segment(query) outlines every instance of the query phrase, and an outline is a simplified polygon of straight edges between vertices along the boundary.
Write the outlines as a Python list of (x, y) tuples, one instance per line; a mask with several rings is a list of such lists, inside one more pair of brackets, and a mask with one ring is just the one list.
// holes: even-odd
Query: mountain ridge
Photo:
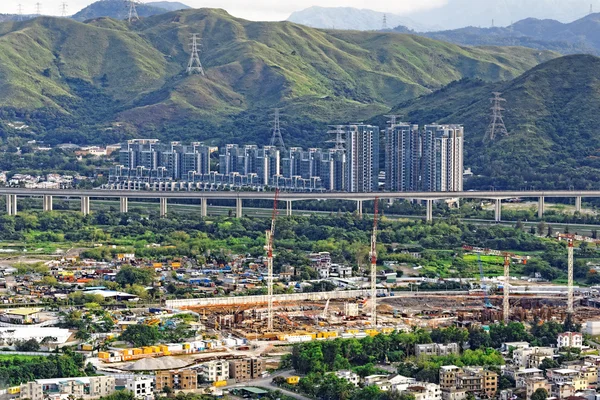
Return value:
[[(254, 22), (232, 17), (221, 9), (190, 9), (152, 16), (130, 24), (108, 18), (101, 18), (81, 23), (66, 19), (44, 17), (23, 22), (0, 24), (0, 75), (7, 77), (0, 85), (0, 111), (23, 118), (38, 131), (41, 140), (78, 142), (116, 140), (137, 135), (189, 139), (250, 140), (261, 143), (268, 141), (267, 116), (272, 107), (281, 107), (293, 117), (289, 121), (299, 146), (322, 141), (321, 129), (328, 123), (370, 118), (387, 111), (395, 104), (434, 91), (455, 80), (468, 77), (497, 81), (514, 78), (531, 67), (559, 55), (520, 48), (467, 48), (416, 36), (385, 33), (318, 30), (287, 22)], [(189, 57), (188, 43), (191, 33), (199, 33), (202, 42), (201, 56), (208, 77), (188, 76), (184, 73)], [(29, 51), (42, 43), (44, 51)], [(240, 120), (250, 128), (241, 131)]]
[[(600, 58), (590, 55), (571, 55), (544, 62), (511, 81), (494, 83), (468, 79), (455, 82), (441, 90), (413, 101), (400, 104), (392, 112), (404, 115), (406, 120), (464, 124), (468, 139), (465, 146), (465, 167), (472, 167), (475, 174), (483, 176), (467, 183), (467, 188), (517, 189), (521, 188), (570, 189), (593, 189), (600, 178), (600, 136), (595, 131), (600, 118), (594, 110), (600, 107)], [(494, 91), (502, 92), (502, 97), (507, 99), (505, 115), (506, 125), (510, 135), (491, 142), (484, 137), (490, 120), (489, 101)], [(383, 116), (376, 121), (384, 121)]]

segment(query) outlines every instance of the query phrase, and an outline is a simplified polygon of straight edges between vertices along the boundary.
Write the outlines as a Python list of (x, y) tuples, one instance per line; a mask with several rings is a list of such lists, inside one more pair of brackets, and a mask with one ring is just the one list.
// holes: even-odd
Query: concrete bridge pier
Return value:
[(121, 197), (120, 200), (120, 212), (123, 213), (128, 213), (128, 198), (126, 197)]
[(582, 210), (582, 198), (583, 197), (579, 196), (575, 198), (575, 204), (576, 212), (581, 212)]
[(208, 215), (208, 209), (207, 211), (208, 206), (208, 202), (207, 198), (201, 198), (201, 217), (207, 217)]
[(49, 195), (44, 195), (43, 198), (43, 211), (47, 212), (53, 210), (53, 196)]
[(168, 202), (167, 198), (160, 198), (160, 217), (163, 218), (167, 216), (168, 206)]
[(502, 200), (500, 199), (495, 199), (495, 222), (501, 222), (502, 218)]
[(90, 213), (90, 200), (89, 196), (82, 196), (81, 199), (81, 213), (85, 216), (89, 215)]
[(17, 215), (17, 196), (12, 194), (8, 194), (7, 196), (6, 194), (6, 202), (7, 214), (13, 216)]
[(286, 204), (286, 216), (292, 216), (292, 209), (293, 211), (292, 205), (292, 201), (287, 201)]
[(426, 221), (428, 222), (432, 222), (433, 220), (433, 200), (426, 200)]
[(243, 216), (243, 207), (242, 200), (241, 198), (237, 198), (236, 201), (236, 218), (242, 218)]
[(545, 211), (545, 198), (543, 197), (539, 197), (538, 202), (538, 218), (542, 219)]
[(361, 200), (357, 200), (357, 213), (360, 218), (362, 218), (363, 214), (363, 201)]

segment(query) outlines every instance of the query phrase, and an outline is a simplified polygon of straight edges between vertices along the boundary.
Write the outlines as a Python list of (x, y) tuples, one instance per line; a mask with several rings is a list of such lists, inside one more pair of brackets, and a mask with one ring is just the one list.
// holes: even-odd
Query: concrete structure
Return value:
[[(248, 304), (268, 304), (268, 295), (256, 295), (254, 296), (244, 296), (226, 297), (193, 299), (187, 299), (167, 300), (165, 305), (169, 308), (176, 308), (239, 305)], [(298, 302), (303, 300), (320, 301), (331, 299), (352, 299), (363, 296), (368, 296), (370, 291), (366, 289), (364, 290), (349, 290), (325, 292), (306, 293), (302, 293), (278, 295), (273, 296), (274, 303), (285, 302)], [(378, 293), (387, 294), (387, 289), (378, 289)], [(404, 296), (411, 296), (411, 293), (405, 293)]]
[(65, 344), (72, 333), (67, 329), (51, 327), (27, 326), (22, 327), (0, 327), (0, 345), (12, 345), (20, 340), (25, 341), (32, 339), (34, 339), (40, 342), (49, 337), (53, 338), (52, 343), (59, 344)]
[[(155, 191), (146, 190), (150, 187), (133, 187), (129, 189), (101, 190), (55, 189), (34, 189), (6, 187), (0, 189), (0, 195), (6, 195), (7, 211), (8, 215), (16, 215), (17, 211), (16, 204), (18, 196), (31, 197), (51, 196), (56, 197), (78, 197), (87, 199), (82, 201), (82, 211), (89, 212), (90, 200), (94, 198), (113, 199), (125, 198), (132, 199), (156, 199), (157, 197), (168, 200), (181, 199), (216, 200), (216, 199), (231, 200), (243, 199), (272, 200), (274, 195), (272, 192), (258, 191), (245, 192), (227, 191), (214, 191), (210, 192), (198, 191), (192, 186), (184, 185), (180, 187), (176, 185), (156, 187), (161, 191), (159, 197)], [(476, 199), (500, 201), (496, 211), (496, 220), (501, 221), (501, 200), (515, 198), (574, 198), (578, 197), (595, 198), (600, 197), (600, 191), (474, 191), (446, 193), (422, 191), (418, 192), (385, 192), (357, 193), (321, 192), (317, 193), (299, 192), (281, 192), (280, 201), (329, 200), (353, 200), (372, 201), (377, 197), (383, 200), (407, 199), (420, 200)], [(431, 221), (432, 215), (428, 212), (427, 218)]]
[(133, 393), (137, 399), (141, 399), (146, 400), (154, 398), (155, 384), (155, 380), (151, 378), (143, 377), (135, 377), (126, 381), (125, 389)]
[(386, 190), (400, 192), (423, 191), (444, 192), (463, 191), (464, 163), (463, 147), (464, 143), (464, 128), (459, 125), (426, 125), (422, 131), (417, 125), (401, 123), (393, 125), (386, 130), (386, 140), (385, 144), (386, 162), (385, 168), (386, 176)]
[(346, 155), (346, 191), (351, 193), (372, 192), (377, 192), (379, 189), (378, 185), (379, 165), (379, 127), (370, 125), (359, 124), (346, 127), (345, 145)]
[(498, 376), (495, 372), (480, 368), (475, 367), (467, 368), (460, 368), (456, 366), (442, 366), (439, 373), (440, 381), (440, 386), (442, 390), (448, 390), (456, 388), (465, 389), (470, 392), (477, 393), (490, 397), (494, 397), (497, 391), (498, 385)]
[(399, 389), (400, 392), (404, 394), (409, 394), (414, 396), (415, 400), (442, 400), (442, 392), (439, 385), (433, 383), (425, 382), (417, 382), (410, 385), (404, 390)]
[(587, 321), (585, 327), (585, 333), (592, 336), (596, 336), (600, 335), (600, 320), (596, 321)]
[(556, 369), (550, 369), (546, 371), (547, 379), (554, 385), (571, 385), (577, 391), (586, 389), (588, 386), (588, 382), (586, 378), (583, 378), (578, 370), (569, 368), (560, 368)]
[(553, 358), (555, 353), (555, 349), (547, 347), (535, 347), (531, 348), (525, 348), (517, 349), (513, 351), (513, 365), (517, 368), (522, 368), (526, 369), (531, 368), (538, 368), (543, 360), (547, 358)]
[(566, 332), (559, 334), (557, 340), (557, 344), (558, 348), (568, 347), (579, 348), (583, 348), (583, 335), (578, 332)]
[(193, 390), (197, 389), (198, 373), (194, 370), (189, 369), (185, 370), (156, 371), (156, 391), (161, 393), (166, 386), (174, 390)]
[(39, 314), (42, 309), (34, 308), (19, 308), (8, 310), (0, 315), (0, 321), (1, 321), (13, 324), (33, 324), (39, 322)]
[(419, 344), (415, 345), (415, 354), (417, 357), (438, 356), (444, 356), (452, 354), (459, 354), (460, 350), (458, 343), (441, 344), (435, 343), (429, 344)]
[(246, 381), (260, 378), (266, 370), (266, 360), (259, 358), (248, 358), (242, 359), (229, 361), (229, 377), (236, 380), (238, 382), (242, 382)]
[(115, 378), (111, 376), (98, 376), (94, 377), (61, 378), (51, 379), (41, 379), (21, 385), (20, 399), (41, 400), (56, 398), (58, 399), (69, 396), (79, 399), (95, 399), (107, 396), (115, 392)]
[(545, 378), (541, 377), (537, 377), (533, 378), (530, 378), (525, 381), (526, 395), (526, 400), (530, 400), (532, 395), (539, 389), (545, 389), (549, 396), (552, 392), (552, 386)]
[(468, 395), (468, 390), (463, 388), (460, 389), (456, 388), (450, 388), (441, 391), (442, 399), (445, 400), (463, 400), (467, 399)]
[(199, 374), (203, 376), (206, 381), (210, 382), (214, 382), (226, 380), (230, 378), (229, 362), (225, 360), (216, 360), (201, 364), (199, 370)]
[(349, 370), (339, 370), (341, 371), (336, 371), (335, 374), (338, 378), (343, 379), (344, 379), (352, 384), (357, 387), (358, 387), (359, 383), (360, 383), (360, 379), (359, 375)]
[(422, 140), (422, 169), (420, 173), (422, 183), (421, 190), (435, 192), (459, 192), (463, 190), (464, 154), (464, 130), (462, 126), (458, 125), (425, 125)]
[(543, 371), (537, 368), (509, 368), (504, 369), (503, 373), (508, 376), (514, 379), (515, 381), (516, 388), (522, 388), (526, 386), (528, 380), (534, 378), (543, 378), (544, 376)]

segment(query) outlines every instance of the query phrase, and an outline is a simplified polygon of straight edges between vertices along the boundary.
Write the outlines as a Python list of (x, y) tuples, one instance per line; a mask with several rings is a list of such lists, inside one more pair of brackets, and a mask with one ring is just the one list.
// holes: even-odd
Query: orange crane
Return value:
[(378, 218), (378, 208), (379, 198), (376, 196), (374, 204), (374, 215), (373, 230), (371, 240), (371, 249), (370, 253), (371, 263), (371, 302), (372, 300), (371, 308), (372, 306), (371, 315), (371, 322), (373, 327), (377, 326), (376, 303), (377, 299), (376, 286), (376, 276), (377, 270), (376, 266), (377, 260), (377, 252), (376, 248), (377, 240)]
[(265, 248), (267, 252), (267, 264), (268, 274), (267, 278), (268, 294), (268, 321), (267, 332), (273, 332), (273, 240), (275, 228), (275, 223), (278, 211), (277, 209), (279, 197), (279, 189), (276, 189), (275, 193), (273, 210), (270, 230), (266, 230), (266, 244)]

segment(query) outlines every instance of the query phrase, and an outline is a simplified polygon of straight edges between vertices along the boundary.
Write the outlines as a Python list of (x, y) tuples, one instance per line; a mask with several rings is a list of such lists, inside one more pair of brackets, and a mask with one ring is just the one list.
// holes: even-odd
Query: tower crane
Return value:
[(275, 223), (277, 215), (277, 208), (279, 197), (279, 189), (276, 188), (270, 230), (266, 230), (266, 244), (265, 249), (267, 253), (267, 282), (268, 292), (267, 296), (268, 298), (268, 313), (267, 332), (273, 332), (273, 240), (275, 228)]
[[(481, 261), (481, 253), (486, 254), (504, 257), (504, 272), (503, 301), (503, 319), (505, 323), (509, 323), (510, 313), (510, 291), (509, 287), (510, 273), (510, 265), (511, 259), (519, 261), (523, 264), (527, 264), (527, 261), (531, 258), (528, 256), (522, 256), (507, 252), (497, 250), (487, 249), (472, 246), (464, 245), (462, 249), (477, 253), (480, 272), (482, 282), (484, 277), (483, 268)], [(485, 300), (485, 308), (491, 308), (492, 306), (489, 300), (486, 290), (484, 290)]]
[(371, 240), (371, 249), (370, 254), (371, 264), (371, 268), (370, 272), (371, 276), (371, 308), (372, 306), (371, 315), (371, 323), (374, 328), (377, 324), (377, 308), (376, 278), (376, 274), (377, 270), (376, 266), (377, 260), (377, 252), (376, 248), (377, 240), (378, 216), (378, 207), (379, 199), (377, 196), (374, 203), (374, 215), (373, 230)]

